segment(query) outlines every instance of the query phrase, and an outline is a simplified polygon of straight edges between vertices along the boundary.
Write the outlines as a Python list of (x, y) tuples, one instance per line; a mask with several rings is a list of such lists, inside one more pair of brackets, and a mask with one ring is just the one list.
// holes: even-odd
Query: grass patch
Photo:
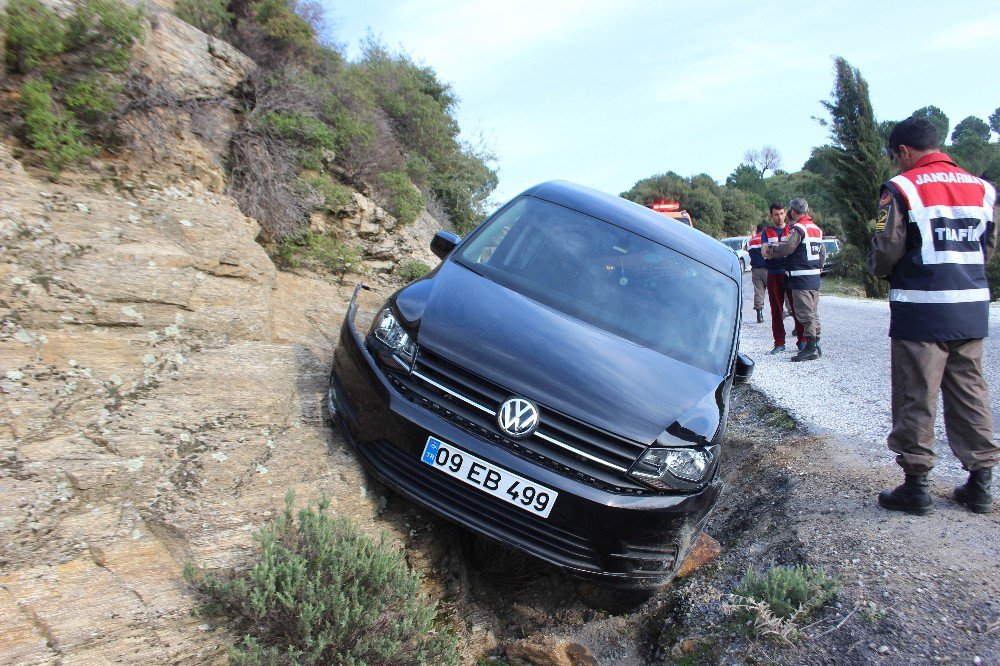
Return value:
[(357, 250), (327, 235), (309, 230), (303, 233), (286, 238), (277, 246), (277, 255), (280, 261), (291, 268), (305, 267), (323, 270), (338, 274), (359, 270), (361, 263), (361, 255)]
[(812, 612), (831, 599), (840, 589), (839, 580), (827, 576), (822, 568), (814, 568), (807, 565), (797, 565), (793, 567), (773, 566), (764, 574), (758, 574), (749, 567), (742, 581), (731, 595), (727, 610), (733, 614), (759, 637), (774, 638), (786, 643), (791, 643), (798, 639), (800, 625)]
[(213, 601), (205, 610), (234, 620), (244, 635), (230, 653), (231, 663), (252, 665), (379, 664), (388, 666), (458, 664), (457, 639), (451, 630), (436, 623), (436, 606), (420, 594), (420, 577), (409, 569), (401, 552), (358, 533), (350, 520), (328, 515), (329, 501), (323, 500), (316, 506), (293, 512), (293, 494), (289, 491), (283, 515), (265, 526), (257, 538), (261, 547), (260, 558), (247, 572), (218, 577), (198, 569), (189, 561), (185, 566), (184, 577)]

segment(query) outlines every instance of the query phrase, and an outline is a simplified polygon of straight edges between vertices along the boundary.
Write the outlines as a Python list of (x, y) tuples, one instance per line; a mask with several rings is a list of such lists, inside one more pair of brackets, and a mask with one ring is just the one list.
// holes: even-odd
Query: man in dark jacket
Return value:
[(942, 394), (948, 444), (969, 474), (967, 482), (954, 490), (954, 497), (974, 512), (992, 512), (991, 470), (1000, 460), (1000, 448), (994, 443), (989, 393), (982, 371), (983, 338), (988, 334), (989, 291), (984, 268), (995, 250), (997, 235), (995, 216), (996, 191), (993, 185), (964, 171), (939, 149), (937, 129), (928, 120), (911, 117), (897, 124), (890, 135), (887, 148), (901, 173), (883, 185), (868, 269), (875, 276), (889, 278), (892, 402), (892, 428), (887, 441), (905, 475), (905, 482), (897, 488), (880, 492), (878, 502), (883, 508), (921, 515), (931, 510), (927, 476), (934, 465), (934, 424), (938, 393)]
[(753, 289), (753, 306), (756, 313), (758, 323), (764, 323), (763, 311), (764, 301), (766, 292), (768, 271), (761, 251), (762, 241), (762, 234), (765, 224), (758, 224), (755, 233), (748, 242), (747, 249), (750, 258)]
[(786, 258), (785, 286), (790, 291), (796, 325), (796, 331), (805, 343), (791, 360), (795, 362), (817, 360), (822, 353), (818, 345), (820, 330), (818, 311), (821, 269), (825, 259), (825, 247), (822, 241), (822, 233), (808, 214), (808, 202), (802, 198), (794, 198), (789, 205), (789, 216), (792, 220), (791, 230), (781, 242), (769, 245), (763, 250), (765, 258), (776, 260)]

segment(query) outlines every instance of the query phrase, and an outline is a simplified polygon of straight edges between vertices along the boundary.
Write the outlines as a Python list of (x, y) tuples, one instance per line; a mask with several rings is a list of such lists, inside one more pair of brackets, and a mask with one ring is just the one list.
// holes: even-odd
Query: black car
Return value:
[(369, 469), (394, 490), (472, 530), (529, 553), (572, 573), (622, 587), (650, 587), (669, 581), (704, 524), (719, 495), (719, 450), (725, 431), (731, 386), (749, 379), (754, 362), (738, 353), (742, 273), (736, 256), (723, 245), (694, 229), (664, 222), (661, 215), (634, 203), (566, 182), (549, 182), (529, 189), (495, 213), (464, 239), (440, 231), (431, 246), (444, 261), (432, 272), (390, 296), (366, 335), (355, 327), (357, 289), (345, 319), (331, 372), (330, 411)]

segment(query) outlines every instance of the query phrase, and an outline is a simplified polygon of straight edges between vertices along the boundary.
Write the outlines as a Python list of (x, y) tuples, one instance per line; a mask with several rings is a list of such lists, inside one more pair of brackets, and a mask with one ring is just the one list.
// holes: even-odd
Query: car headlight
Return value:
[(646, 450), (629, 472), (630, 476), (647, 485), (660, 490), (691, 490), (701, 485), (713, 471), (717, 446), (690, 448), (651, 448)]
[(379, 314), (374, 323), (372, 330), (372, 336), (390, 350), (391, 354), (396, 357), (406, 371), (411, 369), (415, 357), (416, 343), (399, 322), (389, 308), (384, 308)]

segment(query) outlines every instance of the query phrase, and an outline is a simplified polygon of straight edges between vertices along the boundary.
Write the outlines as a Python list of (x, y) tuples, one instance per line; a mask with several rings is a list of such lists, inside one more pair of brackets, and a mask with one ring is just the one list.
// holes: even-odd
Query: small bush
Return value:
[(398, 273), (401, 278), (408, 282), (415, 280), (427, 274), (432, 269), (426, 264), (418, 260), (412, 260), (402, 264), (398, 270)]
[(281, 261), (292, 268), (305, 267), (324, 270), (337, 274), (341, 274), (358, 269), (361, 264), (361, 255), (357, 250), (346, 245), (327, 235), (309, 230), (298, 235), (287, 237), (278, 245), (277, 254)]
[(6, 60), (8, 68), (17, 72), (26, 72), (41, 66), (46, 58), (62, 53), (65, 48), (65, 29), (62, 21), (56, 13), (36, 0), (10, 0), (5, 9), (2, 23), (6, 32)]
[(182, 20), (210, 35), (217, 37), (223, 36), (233, 21), (234, 17), (228, 10), (228, 0), (177, 0), (175, 8), (176, 15)]
[(381, 189), (385, 197), (385, 203), (388, 210), (404, 225), (412, 223), (418, 216), (424, 205), (423, 197), (420, 192), (413, 184), (406, 173), (397, 171), (380, 174)]
[(102, 122), (117, 105), (121, 86), (114, 83), (104, 83), (94, 77), (77, 83), (72, 86), (65, 92), (64, 99), (65, 105), (71, 109), (76, 117), (87, 122), (94, 123)]
[(64, 165), (81, 160), (96, 155), (99, 149), (85, 142), (86, 135), (72, 115), (64, 112), (57, 107), (51, 95), (53, 86), (46, 81), (28, 80), (22, 88), (22, 100), (25, 125), (28, 139), (33, 147), (46, 152), (46, 164), (53, 176), (57, 176)]
[(351, 189), (336, 182), (326, 173), (322, 173), (317, 175), (308, 177), (304, 179), (308, 186), (314, 190), (321, 198), (326, 209), (333, 211), (339, 210), (350, 204), (353, 200)]
[(279, 43), (282, 47), (296, 50), (307, 53), (315, 48), (315, 34), (309, 22), (295, 11), (299, 4), (293, 0), (259, 0), (253, 4), (254, 17), (257, 24), (267, 37)]
[(358, 533), (347, 519), (328, 516), (329, 501), (298, 511), (297, 520), (293, 510), (293, 494), (287, 494), (284, 515), (268, 524), (259, 535), (261, 558), (245, 573), (222, 578), (198, 571), (190, 562), (185, 566), (184, 577), (215, 603), (209, 609), (237, 620), (245, 634), (230, 654), (234, 664), (304, 665), (333, 664), (433, 665), (458, 663), (457, 639), (449, 629), (435, 626), (436, 607), (419, 593), (420, 577), (409, 570), (401, 553)]
[(132, 9), (119, 0), (83, 0), (68, 22), (68, 40), (70, 48), (84, 53), (88, 61), (95, 67), (115, 72), (123, 72), (129, 67), (131, 46), (142, 39), (145, 22), (145, 11), (141, 5)]
[(730, 608), (741, 620), (750, 621), (756, 634), (760, 636), (776, 637), (786, 642), (794, 641), (798, 635), (798, 623), (808, 617), (813, 611), (833, 597), (840, 589), (839, 580), (827, 577), (821, 568), (813, 568), (807, 565), (797, 565), (793, 567), (772, 566), (767, 573), (761, 575), (748, 568), (743, 580), (731, 596), (732, 603)]

